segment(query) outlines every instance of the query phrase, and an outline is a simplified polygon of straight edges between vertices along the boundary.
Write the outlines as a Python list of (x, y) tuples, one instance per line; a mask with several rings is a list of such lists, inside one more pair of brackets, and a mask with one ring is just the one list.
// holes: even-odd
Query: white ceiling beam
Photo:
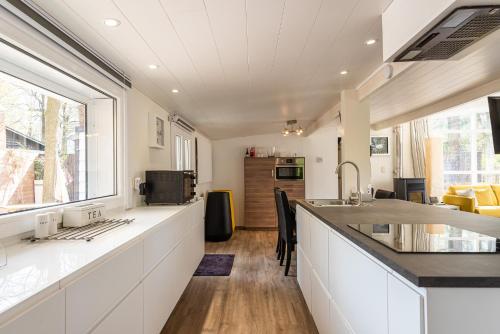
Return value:
[[(357, 87), (358, 97), (360, 101), (365, 99), (396, 77), (402, 73), (416, 63), (413, 62), (401, 62), (397, 63), (391, 63), (383, 64), (379, 67), (369, 76), (360, 84)], [(391, 76), (388, 77), (385, 71), (388, 71), (386, 66), (392, 66), (392, 71)]]
[(340, 102), (336, 104), (331, 108), (314, 121), (307, 127), (305, 132), (307, 137), (308, 136), (312, 134), (319, 129), (323, 127), (328, 126), (332, 124), (335, 124), (335, 122), (339, 123), (340, 111)]
[(372, 129), (377, 130), (384, 129), (399, 124), (405, 123), (415, 119), (421, 118), (437, 112), (443, 111), (451, 108), (482, 97), (500, 92), (500, 79), (498, 79), (462, 92), (461, 92), (440, 100), (436, 102), (417, 109), (415, 109), (401, 115), (372, 124)]

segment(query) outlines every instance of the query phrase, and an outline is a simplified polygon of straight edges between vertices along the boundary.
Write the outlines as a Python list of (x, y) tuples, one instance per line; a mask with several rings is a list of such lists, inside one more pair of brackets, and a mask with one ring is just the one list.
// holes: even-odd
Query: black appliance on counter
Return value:
[(417, 203), (425, 204), (427, 202), (426, 185), (426, 178), (394, 178), (394, 190), (396, 194), (396, 198), (402, 200), (409, 201)]
[(195, 195), (196, 179), (194, 171), (190, 170), (179, 171), (161, 170), (155, 171), (146, 171), (146, 181), (140, 185), (140, 194), (145, 196), (145, 202), (147, 205), (152, 204), (182, 204), (190, 201)]
[(276, 158), (275, 165), (275, 180), (304, 180), (305, 168), (305, 158), (301, 157), (295, 157), (289, 158), (283, 157), (285, 158)]

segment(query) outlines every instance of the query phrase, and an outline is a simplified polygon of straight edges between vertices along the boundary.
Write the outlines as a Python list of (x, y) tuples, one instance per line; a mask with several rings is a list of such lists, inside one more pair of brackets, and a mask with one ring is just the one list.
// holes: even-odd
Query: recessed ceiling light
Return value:
[(342, 75), (347, 75), (348, 73), (348, 71), (347, 70), (343, 70), (339, 73)]
[(147, 66), (149, 67), (149, 69), (155, 70), (159, 68), (159, 66), (155, 64), (151, 64)]
[(104, 19), (104, 24), (109, 27), (116, 27), (120, 25), (122, 23), (119, 20), (111, 18)]
[(179, 90), (177, 89), (172, 89), (171, 92), (174, 93), (179, 93)]
[(365, 40), (365, 45), (369, 46), (372, 45), (376, 44), (377, 41), (374, 39), (370, 39), (366, 41)]

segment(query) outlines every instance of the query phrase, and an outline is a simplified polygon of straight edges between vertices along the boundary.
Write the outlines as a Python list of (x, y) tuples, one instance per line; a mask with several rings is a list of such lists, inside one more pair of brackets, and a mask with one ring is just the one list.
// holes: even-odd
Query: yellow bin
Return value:
[(230, 202), (231, 218), (232, 228), (233, 232), (234, 232), (236, 225), (234, 211), (234, 203), (233, 194), (232, 190), (220, 189), (218, 190), (212, 190), (215, 192), (225, 192), (229, 193)]

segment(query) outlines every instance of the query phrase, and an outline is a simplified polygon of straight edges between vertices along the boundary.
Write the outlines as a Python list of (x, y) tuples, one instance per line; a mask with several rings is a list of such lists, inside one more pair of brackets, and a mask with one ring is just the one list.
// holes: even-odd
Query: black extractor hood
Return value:
[(394, 61), (398, 62), (413, 61), (438, 60), (445, 60), (451, 58), (458, 53), (496, 30), (500, 27), (500, 6), (496, 5), (491, 5), (487, 6), (470, 6), (457, 8), (443, 19), (407, 48), (402, 51), (395, 57)]

